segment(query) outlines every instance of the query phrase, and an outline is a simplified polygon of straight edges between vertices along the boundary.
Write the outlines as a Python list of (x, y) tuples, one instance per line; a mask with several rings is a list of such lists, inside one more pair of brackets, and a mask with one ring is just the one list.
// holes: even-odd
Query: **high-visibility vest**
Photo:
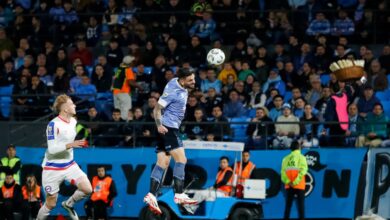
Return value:
[[(295, 181), (299, 174), (301, 170), (306, 170), (305, 172), (307, 172), (307, 165), (306, 157), (301, 154), (299, 150), (295, 150), (288, 155), (283, 159), (282, 166), (282, 172), (284, 172), (286, 177), (291, 182)], [(305, 190), (306, 184), (305, 176), (302, 176), (302, 177), (299, 183), (291, 187), (296, 189)], [(286, 189), (290, 188), (290, 185), (286, 184), (285, 185)], [(282, 177), (282, 181), (285, 182), (283, 179), (283, 174)]]
[(76, 133), (78, 136), (79, 137), (82, 139), (84, 139), (88, 140), (89, 134), (89, 133), (86, 127), (83, 125), (79, 123), (77, 123), (76, 128)]
[(2, 186), (2, 194), (4, 199), (9, 199), (13, 198), (14, 194), (14, 191), (15, 183), (12, 187), (8, 188), (7, 188), (4, 186)]
[(40, 186), (37, 185), (34, 192), (30, 192), (28, 191), (26, 186), (24, 186), (22, 187), (22, 191), (23, 199), (25, 200), (29, 200), (29, 198), (34, 197), (38, 199), (39, 200), (40, 200), (41, 190)]
[[(235, 173), (238, 177), (238, 179), (237, 184), (241, 184), (242, 185), (244, 183), (245, 179), (249, 179), (252, 172), (255, 167), (255, 166), (250, 160), (243, 170), (241, 167), (241, 162), (237, 162), (235, 168), (236, 166)], [(241, 174), (240, 176), (240, 170), (242, 169)]]
[[(227, 184), (219, 187), (218, 190), (223, 191), (227, 197), (228, 196), (229, 196), (232, 190), (232, 183), (233, 175), (232, 175), (229, 180)], [(220, 170), (217, 174), (216, 182), (217, 184), (221, 182), (222, 181), (224, 177), (226, 172), (229, 171), (233, 172), (232, 168), (228, 167), (226, 169), (222, 170)]]
[[(291, 169), (291, 168), (286, 171), (286, 174), (290, 180), (293, 180), (298, 176), (299, 170), (295, 169)], [(303, 177), (301, 181), (296, 185), (291, 188), (293, 188), (303, 190), (305, 190), (306, 184), (305, 177)], [(287, 189), (291, 187), (289, 185), (285, 185), (286, 190)]]
[[(21, 160), (17, 157), (13, 157), (15, 158), (10, 159), (7, 157), (3, 157), (1, 160), (1, 164), (4, 166), (6, 166), (12, 169), (15, 165), (16, 163), (20, 161)], [(3, 173), (0, 173), (0, 187), (3, 186), (5, 179), (6, 175), (5, 172), (1, 172)], [(20, 184), (20, 170), (12, 176), (14, 176), (14, 179), (17, 184)]]
[(105, 202), (106, 203), (108, 203), (108, 195), (109, 197), (110, 189), (109, 191), (112, 182), (112, 178), (108, 176), (101, 180), (96, 176), (94, 178), (93, 176), (92, 184), (93, 192), (91, 198), (92, 201), (96, 201), (101, 200)]

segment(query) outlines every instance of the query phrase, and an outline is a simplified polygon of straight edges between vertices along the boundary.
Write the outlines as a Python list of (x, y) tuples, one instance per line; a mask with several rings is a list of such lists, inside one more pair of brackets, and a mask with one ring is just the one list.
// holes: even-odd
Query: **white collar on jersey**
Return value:
[(179, 78), (175, 78), (177, 79), (175, 80), (177, 84), (179, 87), (180, 88), (184, 90), (186, 90), (183, 86), (182, 87), (178, 81), (179, 81)]

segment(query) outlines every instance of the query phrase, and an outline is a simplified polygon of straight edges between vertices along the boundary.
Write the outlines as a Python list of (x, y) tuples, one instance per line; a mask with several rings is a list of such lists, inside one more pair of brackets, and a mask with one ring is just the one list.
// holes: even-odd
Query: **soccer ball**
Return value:
[(224, 62), (225, 58), (225, 54), (221, 49), (215, 48), (209, 51), (207, 55), (207, 60), (210, 65), (220, 65)]

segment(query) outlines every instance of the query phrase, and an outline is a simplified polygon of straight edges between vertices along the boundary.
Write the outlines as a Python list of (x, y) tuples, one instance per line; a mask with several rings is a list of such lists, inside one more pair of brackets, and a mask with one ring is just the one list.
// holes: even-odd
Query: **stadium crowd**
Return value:
[[(51, 112), (49, 107), (55, 94), (68, 93), (78, 102), (79, 135), (92, 140), (91, 144), (98, 146), (153, 146), (156, 133), (152, 111), (163, 91), (165, 84), (174, 77), (178, 67), (195, 68), (197, 85), (188, 100), (182, 138), (205, 140), (227, 140), (246, 141), (248, 148), (258, 148), (269, 145), (278, 148), (287, 147), (289, 142), (299, 137), (304, 141), (304, 146), (334, 146), (335, 142), (329, 141), (328, 134), (332, 126), (325, 123), (333, 121), (326, 112), (331, 95), (341, 91), (347, 94), (350, 124), (346, 132), (338, 135), (346, 141), (337, 145), (356, 146), (371, 146), (386, 145), (389, 138), (390, 94), (389, 84), (390, 62), (390, 13), (386, 0), (285, 0), (279, 1), (257, 0), (222, 0), (202, 1), (166, 0), (125, 1), (105, 0), (74, 1), (66, 0), (8, 0), (0, 2), (0, 87), (3, 120), (31, 120), (47, 115)], [(131, 88), (132, 108), (127, 113), (113, 107), (112, 83), (115, 72), (126, 56), (131, 56), (132, 69), (137, 86)], [(341, 59), (364, 59), (367, 83), (357, 82), (349, 83), (339, 82), (329, 70), (330, 63)], [(206, 59), (207, 49), (212, 47), (220, 48), (225, 51), (228, 60), (221, 66), (208, 66)], [(11, 114), (5, 108), (9, 108), (8, 101), (12, 107)], [(246, 125), (233, 122), (254, 122)], [(361, 123), (373, 123), (367, 127)], [(12, 100), (6, 97), (12, 93)]]

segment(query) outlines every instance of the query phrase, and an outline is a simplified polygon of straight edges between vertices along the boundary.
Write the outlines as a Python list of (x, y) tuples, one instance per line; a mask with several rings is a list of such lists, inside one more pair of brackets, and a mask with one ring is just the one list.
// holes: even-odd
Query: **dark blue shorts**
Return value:
[(156, 150), (156, 153), (162, 152), (166, 152), (168, 155), (170, 151), (184, 146), (181, 139), (180, 138), (179, 129), (167, 127), (165, 126), (168, 130), (168, 131), (165, 135), (158, 133)]

